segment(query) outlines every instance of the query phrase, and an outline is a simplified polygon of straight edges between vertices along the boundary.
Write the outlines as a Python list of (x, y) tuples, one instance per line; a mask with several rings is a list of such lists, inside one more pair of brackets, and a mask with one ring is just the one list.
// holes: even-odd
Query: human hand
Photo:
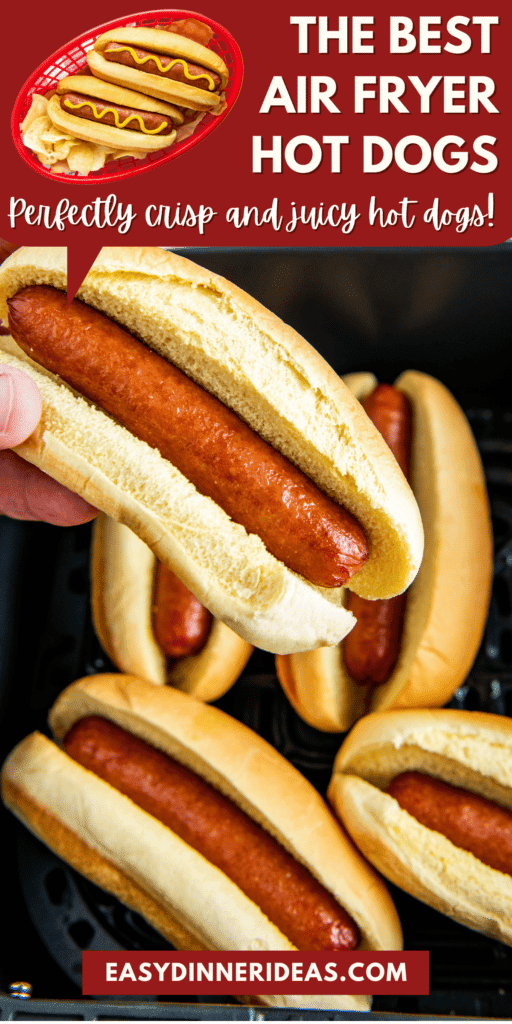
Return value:
[(77, 525), (90, 521), (96, 514), (96, 510), (84, 500), (23, 459), (10, 449), (24, 441), (35, 429), (40, 419), (42, 403), (38, 387), (28, 375), (8, 365), (0, 365), (0, 512), (15, 519), (44, 521), (61, 526)]

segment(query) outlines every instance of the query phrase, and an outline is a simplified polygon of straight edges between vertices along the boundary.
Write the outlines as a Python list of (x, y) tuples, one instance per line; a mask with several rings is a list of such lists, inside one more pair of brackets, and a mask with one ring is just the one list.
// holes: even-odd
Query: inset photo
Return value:
[(151, 169), (177, 157), (196, 145), (220, 124), (236, 101), (244, 75), (241, 53), (229, 31), (206, 16), (192, 17), (181, 11), (146, 11), (90, 29), (52, 54), (32, 73), (17, 97), (10, 124), (17, 151), (35, 171), (62, 181), (88, 180), (115, 181)]

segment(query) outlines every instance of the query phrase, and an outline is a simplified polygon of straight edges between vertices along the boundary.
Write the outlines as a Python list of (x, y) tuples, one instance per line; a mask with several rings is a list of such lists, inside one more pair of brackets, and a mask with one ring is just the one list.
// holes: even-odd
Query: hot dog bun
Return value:
[(67, 92), (78, 93), (123, 107), (167, 115), (177, 127), (185, 121), (182, 112), (172, 105), (131, 90), (107, 83), (88, 75), (67, 76), (58, 82), (56, 95), (50, 98), (48, 106), (48, 115), (53, 123), (76, 138), (122, 149), (128, 148), (148, 151), (155, 151), (170, 146), (176, 138), (176, 131), (166, 135), (150, 135), (84, 119), (62, 109), (60, 103), (60, 96)]
[(218, 91), (207, 91), (194, 85), (175, 81), (106, 60), (103, 54), (106, 46), (112, 42), (121, 43), (157, 54), (180, 58), (211, 71), (220, 76), (221, 81), (220, 90), (224, 89), (228, 81), (229, 73), (224, 61), (214, 51), (187, 37), (173, 32), (151, 28), (126, 27), (109, 30), (98, 38), (87, 56), (89, 67), (95, 76), (109, 82), (127, 87), (150, 96), (196, 110), (217, 113), (222, 102)]
[(483, 796), (512, 810), (512, 721), (502, 716), (444, 709), (387, 712), (369, 715), (356, 724), (338, 752), (327, 797), (361, 851), (387, 878), (419, 899), (463, 924), (512, 945), (512, 877), (484, 864), (471, 853), (457, 847), (449, 839), (421, 824), (399, 805), (395, 799), (383, 791), (392, 779), (403, 771), (416, 770)]
[[(33, 734), (13, 751), (3, 769), (3, 800), (44, 842), (94, 882), (109, 890), (144, 916), (176, 946), (189, 949), (289, 949), (294, 947), (239, 888), (171, 831), (112, 787), (84, 768), (42, 735)], [(384, 884), (359, 855), (339, 827), (319, 795), (301, 775), (259, 736), (218, 710), (202, 704), (172, 689), (155, 687), (129, 676), (107, 675), (79, 680), (60, 695), (49, 717), (57, 741), (61, 741), (76, 720), (94, 714), (112, 721), (178, 760), (212, 783), (266, 829), (332, 893), (358, 924), (362, 937), (360, 948), (379, 949), (401, 948), (401, 931), (396, 912)], [(324, 1005), (360, 1009), (368, 1007), (367, 996), (308, 998), (306, 1002), (289, 996), (288, 1005)]]
[[(400, 657), (387, 683), (375, 687), (367, 709), (367, 687), (356, 684), (350, 677), (343, 662), (343, 649), (323, 649), (276, 658), (279, 679), (294, 708), (309, 724), (327, 731), (345, 731), (365, 710), (380, 711), (396, 708), (441, 706), (448, 701), (467, 676), (480, 645), (486, 620), (492, 579), (492, 531), (485, 479), (478, 450), (466, 417), (448, 390), (438, 380), (417, 371), (406, 371), (394, 384), (411, 399), (413, 413), (411, 484), (421, 512), (425, 534), (425, 550), (421, 568), (408, 593)], [(372, 373), (349, 374), (343, 380), (361, 402), (378, 384)]]
[[(370, 557), (350, 586), (363, 596), (389, 597), (408, 586), (421, 560), (423, 536), (419, 513), (411, 492), (385, 444), (352, 395), (326, 363), (299, 335), (240, 289), (179, 256), (154, 248), (104, 248), (78, 291), (78, 298), (102, 311), (173, 362), (235, 412), (327, 494), (355, 516), (368, 537)], [(290, 570), (268, 552), (259, 538), (231, 520), (217, 504), (202, 495), (160, 454), (54, 378), (23, 355), (20, 364), (35, 379), (43, 394), (44, 414), (38, 431), (17, 450), (113, 518), (128, 525), (176, 573), (209, 611), (249, 642), (264, 649), (285, 653), (338, 642), (350, 629), (354, 619), (342, 606), (341, 590), (314, 586)], [(28, 284), (45, 284), (66, 289), (66, 249), (25, 249), (13, 254), (0, 270), (0, 314), (7, 318), (6, 300)]]
[(121, 671), (158, 685), (169, 684), (203, 701), (214, 701), (221, 697), (239, 677), (254, 648), (219, 620), (214, 619), (206, 644), (199, 653), (177, 660), (169, 668), (165, 655), (155, 639), (152, 623), (152, 608), (157, 560), (150, 549), (129, 529), (100, 513), (94, 523), (91, 556), (91, 598), (94, 627), (102, 646), (111, 660)]

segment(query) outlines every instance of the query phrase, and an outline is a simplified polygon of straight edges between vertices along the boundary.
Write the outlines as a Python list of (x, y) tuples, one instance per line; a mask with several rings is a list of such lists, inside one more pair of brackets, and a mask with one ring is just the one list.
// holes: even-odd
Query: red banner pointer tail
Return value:
[(72, 245), (68, 247), (67, 302), (69, 306), (86, 276), (99, 253), (102, 247), (98, 246), (97, 241), (84, 239), (80, 245)]

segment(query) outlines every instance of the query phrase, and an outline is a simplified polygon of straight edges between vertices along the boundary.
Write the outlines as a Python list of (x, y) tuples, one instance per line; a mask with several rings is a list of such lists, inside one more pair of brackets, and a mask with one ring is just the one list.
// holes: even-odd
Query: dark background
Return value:
[(334, 250), (187, 250), (186, 255), (238, 284), (266, 305), (307, 338), (339, 373), (370, 369), (383, 381), (390, 382), (405, 369), (421, 370), (439, 377), (464, 405), (489, 400), (506, 406), (510, 404), (512, 357), (512, 244), (483, 250)]

